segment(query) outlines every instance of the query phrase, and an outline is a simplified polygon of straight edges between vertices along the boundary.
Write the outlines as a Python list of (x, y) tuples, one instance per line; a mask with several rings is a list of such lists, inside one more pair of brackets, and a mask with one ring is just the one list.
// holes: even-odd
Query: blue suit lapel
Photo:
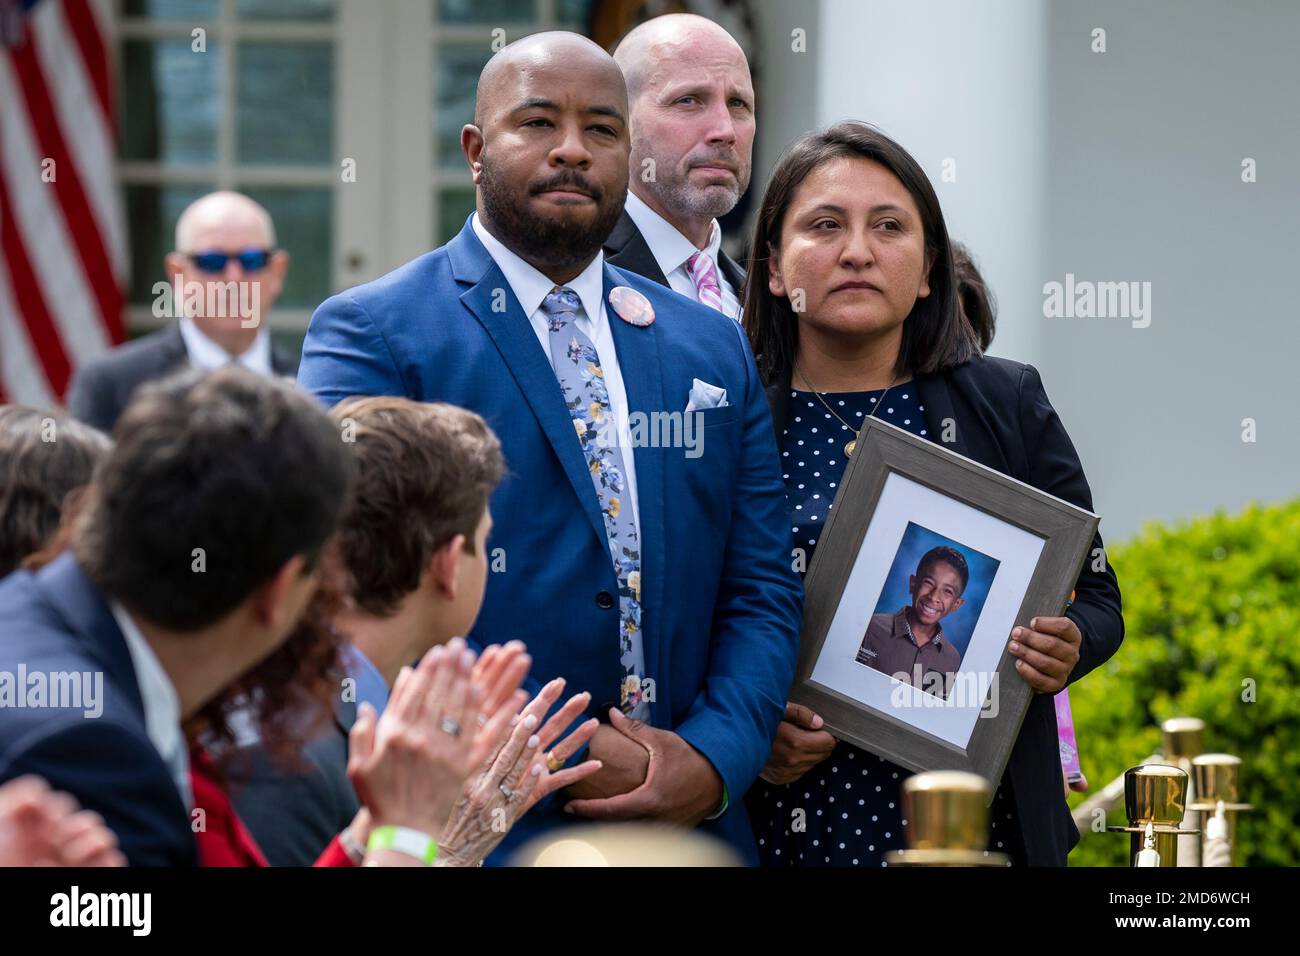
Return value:
[[(647, 676), (653, 677), (665, 674), (662, 642), (659, 638), (659, 611), (663, 606), (666, 527), (664, 455), (681, 452), (655, 448), (642, 441), (632, 450), (635, 466), (642, 555), (641, 591), (642, 628)], [(611, 308), (606, 308), (626, 393), (629, 415), (647, 415), (667, 409), (664, 399), (662, 358), (660, 352), (661, 328), (657, 323), (639, 328), (621, 320)], [(603, 297), (607, 303), (611, 288), (628, 284), (607, 264), (604, 270)], [(668, 708), (655, 705), (651, 709), (657, 723), (666, 723)], [(680, 407), (685, 408), (686, 399), (683, 395)]]
[(533, 329), (500, 269), (474, 233), (468, 219), (463, 229), (447, 246), (454, 276), (460, 285), (468, 286), (459, 298), (475, 316), (493, 340), (558, 458), (594, 531), (604, 546), (607, 538), (592, 479), (574, 431), (573, 421), (565, 404), (554, 370), (542, 349)]
[(144, 708), (135, 671), (126, 642), (104, 597), (90, 580), (71, 553), (65, 553), (37, 573), (37, 579), (51, 607), (56, 608), (92, 658), (102, 663), (107, 677), (123, 690), (134, 709), (143, 716)]

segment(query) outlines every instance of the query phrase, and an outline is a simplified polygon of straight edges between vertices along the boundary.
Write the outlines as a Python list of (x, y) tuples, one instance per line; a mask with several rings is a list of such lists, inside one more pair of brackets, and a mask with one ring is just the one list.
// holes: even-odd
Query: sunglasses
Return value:
[(247, 249), (235, 254), (214, 251), (190, 254), (185, 257), (201, 272), (213, 274), (222, 274), (231, 258), (236, 259), (244, 272), (256, 272), (266, 267), (273, 253), (271, 249)]

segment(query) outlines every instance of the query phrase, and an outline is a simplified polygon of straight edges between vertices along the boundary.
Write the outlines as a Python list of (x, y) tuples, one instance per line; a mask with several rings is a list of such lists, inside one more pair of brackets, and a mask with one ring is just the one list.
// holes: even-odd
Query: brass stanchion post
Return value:
[(902, 789), (902, 812), (907, 824), (906, 834), (908, 849), (887, 852), (884, 859), (889, 866), (1008, 866), (1011, 859), (1005, 854), (988, 851), (988, 808), (992, 787), (982, 776), (960, 771), (935, 771), (917, 774), (904, 781)]

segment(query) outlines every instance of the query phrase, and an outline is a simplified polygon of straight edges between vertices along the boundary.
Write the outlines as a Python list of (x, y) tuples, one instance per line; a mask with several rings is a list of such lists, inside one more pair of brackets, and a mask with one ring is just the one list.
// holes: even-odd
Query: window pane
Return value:
[(152, 289), (155, 282), (168, 282), (163, 263), (165, 255), (174, 249), (175, 224), (182, 211), (192, 202), (213, 189), (212, 185), (195, 184), (176, 186), (133, 185), (125, 187), (125, 201), (130, 233), (131, 273), (129, 300), (132, 304), (151, 304), (155, 298)]
[(327, 165), (332, 164), (334, 103), (333, 45), (321, 43), (267, 43), (250, 41), (239, 44), (237, 121), (239, 161), (249, 163)]
[(219, 15), (220, 0), (125, 0), (123, 12), (126, 17), (136, 16), (162, 20), (204, 21), (217, 19)]
[(593, 0), (557, 0), (556, 9), (557, 18), (561, 24), (585, 28), (587, 23)]
[(272, 348), (297, 356), (301, 356), (303, 344), (305, 339), (305, 330), (290, 329), (278, 330), (273, 328), (271, 332)]
[(328, 21), (334, 19), (336, 12), (336, 0), (238, 0), (237, 8), (239, 17), (245, 20), (275, 20)]
[(239, 190), (266, 207), (274, 223), (278, 247), (288, 251), (290, 258), (284, 286), (276, 305), (282, 308), (314, 308), (332, 293), (332, 237), (333, 229), (332, 194), (330, 188), (251, 187)]
[(475, 208), (475, 192), (473, 188), (456, 187), (442, 190), (439, 194), (438, 234), (434, 238), (434, 246), (441, 246), (458, 234), (465, 224), (465, 220)]
[(434, 107), (435, 161), (442, 169), (465, 169), (466, 165), (460, 147), (460, 131), (465, 124), (473, 122), (475, 95), (479, 74), (493, 52), (487, 44), (468, 46), (443, 46), (436, 51), (437, 86)]
[(531, 22), (536, 16), (536, 0), (435, 0), (437, 18), (440, 22), (460, 24), (466, 23), (495, 24), (503, 22)]
[(188, 39), (150, 41), (129, 39), (122, 44), (121, 147), (124, 159), (178, 164), (202, 164), (216, 162), (219, 100), (218, 94), (220, 51), (219, 44), (210, 41), (204, 53), (193, 52)]

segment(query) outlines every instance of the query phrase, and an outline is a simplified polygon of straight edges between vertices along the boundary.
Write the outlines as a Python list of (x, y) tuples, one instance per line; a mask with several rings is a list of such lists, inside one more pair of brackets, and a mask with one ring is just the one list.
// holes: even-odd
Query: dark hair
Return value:
[(986, 351), (991, 343), (995, 333), (996, 317), (996, 300), (979, 271), (968, 248), (962, 243), (954, 241), (952, 245), (955, 275), (957, 285), (959, 306), (965, 319), (976, 334), (981, 351)]
[(113, 430), (116, 446), (100, 468), (92, 498), (74, 534), (74, 551), (90, 578), (105, 592), (148, 621), (169, 629), (186, 631), (207, 627), (235, 609), (294, 556), (302, 555), (312, 567), (343, 506), (354, 471), (352, 457), (323, 410), (310, 397), (285, 384), (235, 366), (206, 375), (191, 370), (141, 387)]
[(946, 563), (952, 566), (961, 579), (963, 594), (969, 580), (969, 570), (967, 561), (964, 555), (956, 549), (948, 546), (937, 546), (925, 553), (917, 564), (916, 577), (922, 577), (935, 563)]
[(354, 445), (359, 482), (338, 527), (343, 560), (353, 578), (352, 595), (357, 607), (377, 617), (395, 614), (403, 598), (416, 589), (432, 555), (457, 535), (465, 535), (469, 552), (475, 551), (474, 537), (490, 496), (505, 469), (499, 441), (481, 417), (468, 410), (441, 403), (422, 403), (398, 397), (371, 397), (346, 400), (334, 408), (330, 415), (344, 430), (344, 439)]
[(765, 383), (793, 368), (797, 344), (797, 319), (787, 298), (773, 295), (768, 286), (768, 261), (772, 250), (780, 247), (783, 220), (801, 183), (818, 167), (840, 158), (861, 158), (880, 164), (896, 176), (911, 195), (921, 217), (927, 255), (930, 259), (929, 296), (917, 299), (905, 322), (895, 374), (931, 374), (962, 363), (980, 354), (978, 337), (958, 309), (950, 243), (940, 205), (931, 183), (920, 166), (901, 146), (874, 127), (858, 121), (842, 121), (821, 132), (808, 133), (791, 145), (779, 160), (769, 180), (756, 222), (751, 250), (751, 262), (745, 284), (743, 323)]
[(311, 771), (304, 747), (332, 717), (346, 674), (341, 652), (347, 638), (333, 627), (334, 617), (346, 604), (348, 578), (342, 563), (335, 536), (323, 546), (318, 564), (319, 583), (305, 610), (284, 642), (254, 667), (227, 686), (183, 724), (188, 739), (199, 741), (214, 759), (210, 771), (221, 784), (244, 784), (255, 771), (254, 751), (242, 746), (235, 719), (236, 712), (251, 719), (256, 728), (259, 748), (267, 754), (278, 772), (296, 774)]
[(29, 556), (47, 545), (59, 530), (65, 509), (75, 493), (91, 481), (95, 467), (104, 458), (112, 443), (100, 431), (61, 414), (19, 405), (0, 406), (0, 578), (10, 573)]

